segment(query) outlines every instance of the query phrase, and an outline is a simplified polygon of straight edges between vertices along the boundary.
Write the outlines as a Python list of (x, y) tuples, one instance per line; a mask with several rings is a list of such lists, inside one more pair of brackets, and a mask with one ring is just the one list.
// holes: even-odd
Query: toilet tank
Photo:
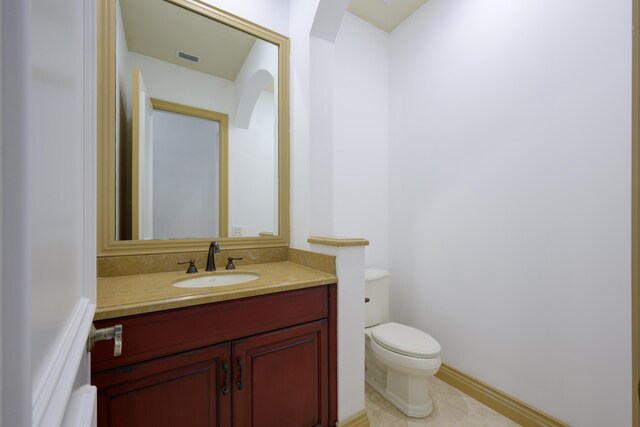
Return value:
[(389, 294), (389, 273), (383, 270), (372, 268), (365, 268), (365, 298), (368, 298), (368, 302), (365, 303), (365, 327), (368, 327), (388, 322)]

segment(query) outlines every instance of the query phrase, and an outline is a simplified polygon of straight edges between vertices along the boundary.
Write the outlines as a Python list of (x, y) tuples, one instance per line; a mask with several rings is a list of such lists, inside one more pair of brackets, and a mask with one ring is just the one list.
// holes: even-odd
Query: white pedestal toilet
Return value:
[(433, 407), (432, 400), (428, 392), (428, 378), (437, 372), (441, 364), (440, 352), (442, 347), (436, 340), (421, 330), (388, 321), (389, 293), (389, 276), (386, 271), (368, 268), (365, 272), (365, 309), (366, 313), (365, 332), (365, 376), (366, 382), (406, 415), (414, 417), (425, 417), (431, 414)]

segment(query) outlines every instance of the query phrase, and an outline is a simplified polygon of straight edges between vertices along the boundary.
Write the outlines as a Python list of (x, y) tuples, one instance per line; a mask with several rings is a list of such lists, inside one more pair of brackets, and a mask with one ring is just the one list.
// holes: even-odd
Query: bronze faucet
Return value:
[(209, 247), (208, 256), (207, 260), (206, 271), (216, 271), (214, 255), (216, 253), (220, 253), (220, 249), (219, 245), (217, 241), (212, 241)]

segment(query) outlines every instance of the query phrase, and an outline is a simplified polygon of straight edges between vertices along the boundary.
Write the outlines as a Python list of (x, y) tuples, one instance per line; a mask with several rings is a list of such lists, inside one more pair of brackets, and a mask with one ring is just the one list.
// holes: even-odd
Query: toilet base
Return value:
[(428, 392), (428, 377), (411, 377), (406, 374), (389, 369), (384, 369), (379, 366), (368, 363), (366, 367), (365, 376), (366, 382), (375, 390), (407, 416), (420, 418), (425, 417), (431, 414), (433, 409), (433, 402)]

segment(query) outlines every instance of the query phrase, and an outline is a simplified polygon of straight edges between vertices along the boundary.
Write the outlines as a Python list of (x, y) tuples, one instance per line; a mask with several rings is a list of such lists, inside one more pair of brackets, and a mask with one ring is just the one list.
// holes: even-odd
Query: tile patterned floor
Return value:
[(517, 424), (437, 378), (433, 377), (430, 381), (430, 391), (434, 404), (434, 410), (430, 416), (423, 418), (415, 418), (407, 417), (388, 402), (367, 384), (365, 390), (366, 397), (365, 404), (370, 419), (371, 427), (417, 427), (421, 426), (444, 427), (517, 427)]

